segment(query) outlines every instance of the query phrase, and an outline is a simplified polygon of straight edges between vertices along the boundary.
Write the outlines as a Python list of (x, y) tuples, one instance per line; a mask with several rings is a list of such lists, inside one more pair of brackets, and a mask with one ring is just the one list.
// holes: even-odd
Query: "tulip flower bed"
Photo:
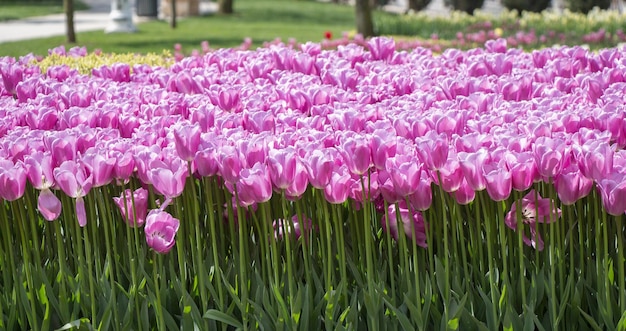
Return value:
[(626, 41), (626, 16), (614, 10), (594, 10), (587, 14), (573, 13), (566, 10), (562, 13), (547, 11), (540, 13), (505, 11), (498, 15), (492, 15), (478, 10), (473, 16), (460, 11), (444, 17), (429, 16), (428, 14), (420, 12), (410, 15), (391, 16), (387, 15), (376, 16), (376, 24), (379, 34), (386, 35), (417, 37), (421, 38), (421, 45), (437, 51), (451, 47), (465, 49), (484, 47), (486, 41), (502, 38), (507, 40), (509, 47), (522, 47), (529, 50), (557, 45), (577, 45), (586, 44), (592, 49), (613, 47)]
[[(351, 44), (327, 51), (312, 42), (295, 47), (272, 45), (254, 50), (223, 49), (183, 58), (167, 67), (120, 63), (94, 68), (89, 76), (67, 66), (49, 66), (44, 73), (32, 58), (0, 58), (0, 329), (92, 328), (106, 330), (245, 329), (288, 330), (340, 329), (441, 330), (601, 330), (625, 327), (624, 216), (626, 209), (626, 61), (624, 49), (606, 49), (593, 53), (579, 47), (546, 49), (527, 52), (507, 47), (505, 39), (488, 42), (485, 47), (466, 51), (450, 49), (435, 57), (429, 50), (396, 51), (394, 39), (374, 38), (361, 45)], [(64, 56), (89, 56), (74, 49)]]

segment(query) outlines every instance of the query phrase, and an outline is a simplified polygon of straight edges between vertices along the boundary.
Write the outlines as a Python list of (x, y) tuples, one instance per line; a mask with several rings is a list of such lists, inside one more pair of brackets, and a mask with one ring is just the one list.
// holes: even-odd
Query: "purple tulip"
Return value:
[(237, 182), (242, 166), (242, 162), (241, 157), (237, 150), (232, 146), (223, 146), (218, 153), (218, 163), (219, 173), (225, 180), (231, 184)]
[(561, 170), (563, 166), (563, 160), (567, 157), (565, 147), (565, 141), (543, 137), (539, 137), (535, 142), (533, 150), (538, 171), (541, 176), (545, 178), (551, 178), (556, 176)]
[[(410, 212), (404, 203), (401, 202), (397, 204), (393, 204), (388, 207), (387, 213), (382, 217), (381, 222), (383, 229), (389, 232), (394, 239), (398, 240), (399, 232), (399, 228), (402, 227), (403, 232), (410, 239), (414, 240), (419, 247), (427, 248), (426, 226), (422, 214), (417, 211)], [(399, 220), (401, 224), (397, 224)]]
[(353, 137), (347, 139), (341, 144), (341, 149), (344, 154), (344, 158), (351, 173), (360, 176), (366, 174), (372, 165), (372, 155), (371, 148), (368, 142), (364, 139)]
[(461, 205), (466, 205), (473, 201), (475, 197), (475, 191), (469, 186), (465, 180), (464, 180), (459, 187), (453, 194), (455, 198), (456, 201)]
[(240, 200), (243, 204), (244, 207), (255, 203), (260, 203), (268, 201), (272, 196), (272, 187), (268, 170), (268, 168), (265, 164), (257, 163), (251, 168), (243, 169), (240, 173), (239, 181), (237, 184), (237, 191)]
[(482, 148), (473, 153), (460, 152), (458, 155), (460, 167), (466, 180), (467, 184), (473, 191), (483, 191), (486, 187), (486, 181), (483, 174), (483, 167), (485, 163), (489, 159), (489, 155), (486, 149)]
[(59, 217), (61, 212), (62, 206), (61, 202), (58, 198), (53, 192), (46, 188), (39, 193), (38, 202), (38, 209), (44, 218), (49, 221), (53, 221)]
[(180, 221), (177, 219), (172, 217), (169, 213), (159, 210), (151, 210), (146, 218), (144, 230), (148, 246), (149, 246), (158, 253), (165, 254), (169, 252), (175, 243), (175, 237), (180, 225)]
[(512, 152), (514, 153), (507, 153), (506, 160), (507, 165), (510, 170), (512, 178), (512, 188), (518, 191), (524, 191), (530, 188), (534, 182), (538, 180), (539, 176), (535, 159), (531, 153), (525, 152), (518, 153)]
[[(299, 220), (298, 215), (294, 215), (291, 220), (293, 228), (293, 235), (297, 241), (303, 234), (305, 239), (306, 239), (308, 235), (308, 231), (314, 227), (310, 218), (305, 217), (301, 223)], [(285, 233), (291, 233), (292, 228), (290, 224), (286, 222), (282, 219), (278, 219), (273, 222), (274, 235), (276, 239), (283, 239)]]
[(413, 194), (408, 197), (410, 203), (412, 207), (417, 210), (422, 211), (429, 209), (432, 204), (432, 189), (431, 187), (432, 181), (426, 171), (423, 171), (419, 182), (417, 190)]
[(396, 193), (399, 197), (405, 197), (417, 191), (422, 171), (422, 164), (414, 157), (399, 154), (394, 157), (387, 159), (386, 165), (388, 173)]
[(498, 164), (492, 163), (485, 164), (483, 172), (486, 182), (486, 188), (488, 193), (492, 200), (497, 201), (502, 201), (508, 198), (512, 189), (512, 176), (510, 171), (508, 170), (503, 162), (499, 162)]
[(85, 226), (87, 222), (86, 214), (83, 197), (87, 195), (92, 186), (93, 178), (90, 174), (88, 177), (86, 167), (82, 164), (77, 163), (73, 161), (64, 161), (58, 168), (54, 169), (54, 176), (57, 184), (65, 194), (76, 199), (76, 205), (77, 219), (81, 227)]
[(198, 150), (200, 144), (201, 138), (201, 130), (199, 125), (192, 125), (188, 124), (173, 130), (175, 142), (176, 150), (180, 158), (188, 162), (193, 161)]
[(27, 175), (26, 171), (21, 163), (15, 164), (12, 161), (0, 159), (0, 197), (8, 201), (13, 201), (22, 197), (24, 193), (26, 184)]
[(609, 173), (607, 177), (603, 179), (597, 184), (600, 191), (604, 208), (608, 214), (616, 216), (623, 215), (626, 211), (626, 181), (624, 181), (624, 173), (614, 172)]
[(41, 190), (54, 187), (55, 183), (53, 172), (52, 159), (50, 152), (36, 152), (24, 157), (24, 163), (27, 173), (28, 179), (34, 188)]
[(583, 175), (576, 165), (572, 163), (561, 172), (557, 177), (555, 181), (555, 184), (559, 199), (564, 205), (570, 205), (589, 194), (593, 186), (593, 181)]
[(521, 210), (519, 213), (521, 217), (521, 221), (523, 225), (529, 225), (531, 237), (530, 239), (524, 233), (523, 238), (525, 244), (534, 248), (540, 251), (544, 249), (544, 243), (540, 235), (537, 231), (536, 223), (551, 223), (557, 221), (561, 214), (561, 210), (555, 207), (555, 202), (551, 199), (547, 198), (543, 198), (532, 189), (521, 201), (514, 203), (505, 218), (505, 224), (510, 228), (514, 230), (518, 230), (518, 213), (517, 209), (519, 203)]
[(309, 181), (314, 188), (323, 189), (327, 186), (331, 179), (334, 167), (334, 162), (332, 154), (329, 149), (324, 149), (312, 151), (306, 159), (309, 162), (304, 164), (309, 176)]
[(81, 160), (93, 179), (92, 184), (93, 187), (100, 187), (109, 184), (113, 178), (113, 171), (116, 163), (116, 159), (111, 157), (106, 156), (105, 151), (98, 151), (91, 147), (82, 157)]
[(600, 141), (597, 140), (584, 144), (581, 148), (578, 159), (578, 164), (580, 171), (585, 177), (598, 181), (604, 178), (613, 171), (614, 149), (605, 141)]
[(375, 37), (376, 38), (371, 38), (367, 44), (373, 60), (382, 60), (389, 61), (393, 57), (396, 47), (395, 42), (393, 38)]
[(439, 135), (434, 131), (429, 131), (426, 136), (416, 139), (416, 152), (420, 159), (426, 166), (429, 170), (440, 170), (448, 160), (449, 144), (447, 137), (443, 134)]
[(308, 173), (301, 161), (297, 159), (294, 179), (287, 188), (285, 192), (287, 196), (291, 198), (296, 199), (302, 196), (306, 190), (309, 184), (309, 178)]
[(329, 183), (324, 189), (324, 193), (326, 200), (332, 204), (340, 204), (346, 201), (350, 192), (351, 187), (353, 182), (352, 178), (348, 172), (348, 170), (345, 166), (337, 170), (340, 172), (333, 172)]
[(152, 160), (149, 164), (150, 170), (148, 174), (151, 183), (157, 191), (168, 199), (171, 199), (181, 195), (183, 191), (186, 179), (188, 175), (187, 165), (181, 158), (170, 156), (167, 162), (156, 159), (158, 160)]
[(277, 190), (282, 191), (288, 188), (294, 180), (296, 173), (296, 163), (297, 159), (296, 150), (292, 147), (288, 147), (283, 149), (271, 149), (267, 158), (268, 164), (268, 168), (271, 180), (272, 183)]
[(130, 189), (126, 189), (119, 197), (113, 197), (114, 202), (118, 207), (126, 223), (132, 227), (139, 227), (143, 225), (147, 214), (148, 204), (148, 191), (143, 188), (139, 188), (131, 193)]

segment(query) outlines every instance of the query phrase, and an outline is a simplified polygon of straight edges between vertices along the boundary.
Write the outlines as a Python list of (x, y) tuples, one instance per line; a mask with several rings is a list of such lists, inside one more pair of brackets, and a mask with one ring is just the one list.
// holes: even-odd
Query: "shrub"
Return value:
[(520, 13), (524, 11), (535, 12), (541, 12), (546, 9), (547, 9), (551, 2), (551, 0), (502, 0), (502, 4), (509, 10), (516, 10)]
[(574, 12), (581, 12), (586, 14), (590, 11), (595, 7), (599, 7), (601, 9), (606, 9), (610, 6), (611, 0), (567, 0), (567, 5), (570, 10)]
[(432, 1), (428, 0), (410, 0), (408, 1), (409, 9), (415, 11), (420, 11), (427, 7), (430, 3)]
[(484, 0), (445, 0), (444, 3), (448, 6), (452, 7), (454, 10), (461, 11), (465, 12), (469, 14), (473, 14), (474, 10), (482, 8), (483, 4), (484, 4)]

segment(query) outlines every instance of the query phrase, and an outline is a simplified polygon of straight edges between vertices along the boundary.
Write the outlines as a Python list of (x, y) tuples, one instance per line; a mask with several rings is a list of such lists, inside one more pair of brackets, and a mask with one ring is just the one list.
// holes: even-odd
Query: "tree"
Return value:
[(171, 1), (170, 10), (171, 8), (170, 27), (173, 29), (175, 29), (177, 25), (177, 15), (176, 4), (176, 0), (169, 0)]
[(74, 23), (74, 5), (73, 0), (63, 0), (64, 11), (66, 18), (66, 38), (68, 43), (76, 43), (76, 37)]
[(365, 37), (370, 37), (374, 35), (372, 15), (371, 9), (370, 5), (369, 0), (356, 0), (355, 5), (355, 14), (356, 20), (357, 32)]
[(218, 12), (221, 14), (232, 14), (233, 12), (233, 0), (219, 0), (218, 3)]

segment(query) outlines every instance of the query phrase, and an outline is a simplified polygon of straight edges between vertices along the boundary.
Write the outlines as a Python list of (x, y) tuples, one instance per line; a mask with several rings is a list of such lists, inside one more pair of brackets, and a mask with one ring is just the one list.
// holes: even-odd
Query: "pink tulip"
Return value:
[(351, 173), (360, 176), (368, 172), (368, 171), (372, 165), (372, 154), (370, 145), (366, 140), (361, 138), (352, 137), (347, 139), (342, 143), (341, 147), (347, 166)]
[(139, 188), (131, 193), (130, 189), (125, 190), (119, 197), (114, 197), (113, 200), (118, 207), (126, 223), (132, 227), (139, 227), (143, 225), (147, 214), (148, 204), (148, 191), (143, 188)]
[(135, 160), (133, 154), (129, 151), (124, 152), (114, 152), (111, 154), (115, 160), (115, 164), (113, 168), (113, 177), (117, 179), (125, 182), (129, 180), (132, 175), (135, 171)]
[(340, 204), (346, 201), (350, 192), (353, 180), (349, 173), (347, 168), (344, 166), (337, 171), (339, 172), (333, 172), (329, 183), (324, 189), (324, 193), (326, 200), (332, 204)]
[(319, 150), (315, 150), (305, 159), (309, 162), (304, 164), (309, 176), (309, 181), (314, 188), (321, 189), (325, 188), (327, 186), (331, 179), (334, 167), (334, 161), (329, 149), (323, 149)]
[(239, 181), (237, 184), (237, 191), (240, 200), (243, 204), (244, 207), (255, 203), (260, 203), (268, 201), (272, 196), (272, 187), (268, 170), (266, 165), (261, 163), (256, 163), (254, 167), (241, 170)]
[(113, 178), (113, 171), (116, 163), (116, 159), (111, 157), (106, 156), (105, 151), (98, 151), (91, 147), (82, 157), (81, 160), (93, 179), (92, 186), (95, 187), (100, 187), (109, 184)]
[(584, 144), (581, 149), (578, 159), (578, 165), (582, 174), (588, 178), (598, 181), (604, 178), (613, 171), (614, 149), (605, 141), (600, 141), (596, 140), (589, 143)]
[(50, 152), (37, 152), (24, 156), (24, 162), (27, 173), (28, 179), (34, 188), (41, 190), (48, 188), (52, 188), (55, 184), (53, 172), (52, 159)]
[(436, 179), (436, 183), (441, 186), (444, 191), (449, 193), (454, 192), (459, 188), (462, 183), (464, 179), (463, 172), (460, 166), (458, 161), (452, 159), (445, 163), (443, 167), (439, 169), (439, 174), (441, 179), (441, 183)]
[(550, 178), (556, 176), (561, 170), (563, 166), (563, 160), (567, 157), (565, 147), (565, 142), (561, 140), (544, 137), (539, 137), (535, 142), (533, 150), (539, 174), (545, 178)]
[(291, 220), (291, 225), (282, 219), (275, 220), (273, 223), (274, 234), (276, 239), (283, 239), (285, 233), (291, 233), (292, 227), (293, 225), (293, 234), (296, 240), (300, 238), (303, 234), (305, 237), (308, 235), (308, 231), (313, 227), (311, 219), (305, 217), (301, 223), (299, 220), (298, 215), (294, 215)]
[(282, 191), (288, 188), (294, 180), (296, 172), (296, 150), (292, 147), (288, 147), (283, 149), (271, 149), (267, 159), (269, 172), (272, 183), (277, 190)]
[(180, 158), (188, 162), (193, 161), (198, 150), (201, 140), (201, 130), (199, 125), (195, 125), (187, 124), (173, 130), (175, 142), (176, 150)]
[(376, 168), (380, 170), (385, 168), (387, 159), (391, 157), (395, 156), (397, 143), (395, 134), (391, 133), (386, 130), (376, 130), (372, 136), (371, 143), (372, 158), (373, 164)]
[(8, 201), (13, 201), (22, 197), (24, 193), (26, 184), (27, 175), (26, 171), (21, 163), (15, 164), (12, 161), (0, 159), (0, 197)]
[[(393, 204), (388, 207), (387, 213), (382, 217), (381, 222), (383, 229), (389, 232), (394, 239), (398, 240), (400, 226), (401, 226), (405, 235), (410, 239), (415, 240), (417, 245), (426, 249), (427, 245), (426, 228), (422, 214), (417, 211), (410, 212), (404, 203), (401, 202), (397, 204)], [(397, 224), (399, 220), (402, 224)]]
[(443, 134), (439, 135), (434, 131), (429, 131), (426, 136), (416, 139), (416, 151), (420, 159), (426, 166), (429, 170), (438, 170), (442, 168), (448, 159), (449, 145), (447, 137)]
[(530, 188), (534, 182), (538, 180), (539, 176), (535, 159), (531, 153), (527, 152), (522, 152), (518, 153), (515, 152), (511, 153), (507, 153), (506, 160), (507, 165), (510, 170), (512, 178), (512, 188), (518, 191), (524, 191)]
[(45, 188), (39, 193), (38, 202), (38, 209), (44, 218), (49, 221), (53, 221), (59, 217), (61, 212), (62, 206), (61, 202), (55, 194), (47, 188)]
[(431, 187), (432, 181), (427, 173), (428, 172), (423, 171), (420, 180), (418, 184), (418, 189), (411, 195), (408, 198), (411, 205), (414, 209), (422, 211), (427, 210), (432, 204), (432, 189)]
[(296, 199), (302, 196), (306, 190), (308, 186), (309, 182), (309, 177), (307, 171), (301, 161), (297, 159), (296, 165), (296, 169), (294, 179), (286, 190), (285, 192), (288, 197)]
[(417, 191), (422, 171), (422, 164), (414, 157), (399, 154), (394, 157), (387, 159), (386, 164), (387, 172), (395, 189), (396, 194), (401, 197), (405, 197)]
[(65, 194), (76, 199), (76, 207), (77, 219), (81, 227), (85, 226), (87, 222), (86, 214), (83, 197), (87, 195), (92, 186), (93, 178), (91, 175), (87, 176), (87, 170), (84, 165), (83, 165), (70, 160), (62, 163), (58, 168), (54, 169), (54, 176), (57, 184)]
[(616, 216), (623, 215), (626, 211), (626, 181), (624, 181), (624, 173), (619, 173), (614, 171), (614, 172), (609, 173), (607, 177), (603, 179), (597, 184), (600, 191), (604, 208), (608, 214)]
[(146, 218), (144, 229), (147, 243), (152, 249), (161, 254), (167, 254), (175, 244), (175, 237), (180, 225), (180, 221), (177, 219), (172, 217), (169, 213), (159, 210), (151, 210)]
[(237, 150), (234, 146), (230, 146), (222, 146), (218, 154), (218, 161), (219, 174), (228, 182), (233, 183), (237, 182), (242, 166), (242, 162), (241, 157)]
[(498, 164), (490, 163), (485, 165), (483, 171), (486, 182), (486, 188), (488, 193), (492, 200), (497, 201), (502, 201), (508, 198), (512, 189), (512, 175), (503, 162), (499, 162)]
[(576, 165), (572, 163), (561, 172), (557, 177), (555, 181), (555, 184), (559, 199), (564, 205), (570, 205), (589, 194), (593, 186), (593, 181), (583, 175)]
[(457, 154), (460, 162), (460, 167), (467, 182), (470, 188), (475, 191), (480, 191), (486, 189), (486, 181), (483, 174), (483, 167), (485, 163), (489, 158), (489, 155), (486, 150), (481, 148), (477, 151), (472, 153), (461, 152)]
[(517, 209), (519, 204), (521, 209), (520, 216), (523, 225), (529, 225), (531, 236), (529, 239), (524, 233), (523, 238), (525, 244), (534, 248), (540, 251), (543, 250), (544, 243), (540, 235), (537, 231), (536, 223), (551, 223), (557, 221), (561, 214), (561, 210), (555, 207), (555, 202), (551, 199), (547, 198), (543, 198), (532, 189), (521, 201), (514, 203), (505, 218), (505, 224), (510, 228), (514, 230), (518, 230), (518, 214)]
[(475, 191), (469, 186), (465, 180), (464, 180), (459, 187), (453, 194), (456, 201), (461, 205), (466, 205), (473, 201), (475, 197)]
[(149, 164), (150, 170), (148, 174), (150, 180), (152, 184), (157, 191), (168, 199), (174, 198), (182, 194), (188, 173), (187, 164), (181, 159), (176, 157), (170, 156), (167, 162), (159, 160), (152, 160)]
[(372, 60), (380, 60), (389, 61), (393, 56), (396, 48), (395, 42), (393, 38), (383, 37), (376, 37), (370, 39), (367, 44), (369, 50), (371, 54)]

